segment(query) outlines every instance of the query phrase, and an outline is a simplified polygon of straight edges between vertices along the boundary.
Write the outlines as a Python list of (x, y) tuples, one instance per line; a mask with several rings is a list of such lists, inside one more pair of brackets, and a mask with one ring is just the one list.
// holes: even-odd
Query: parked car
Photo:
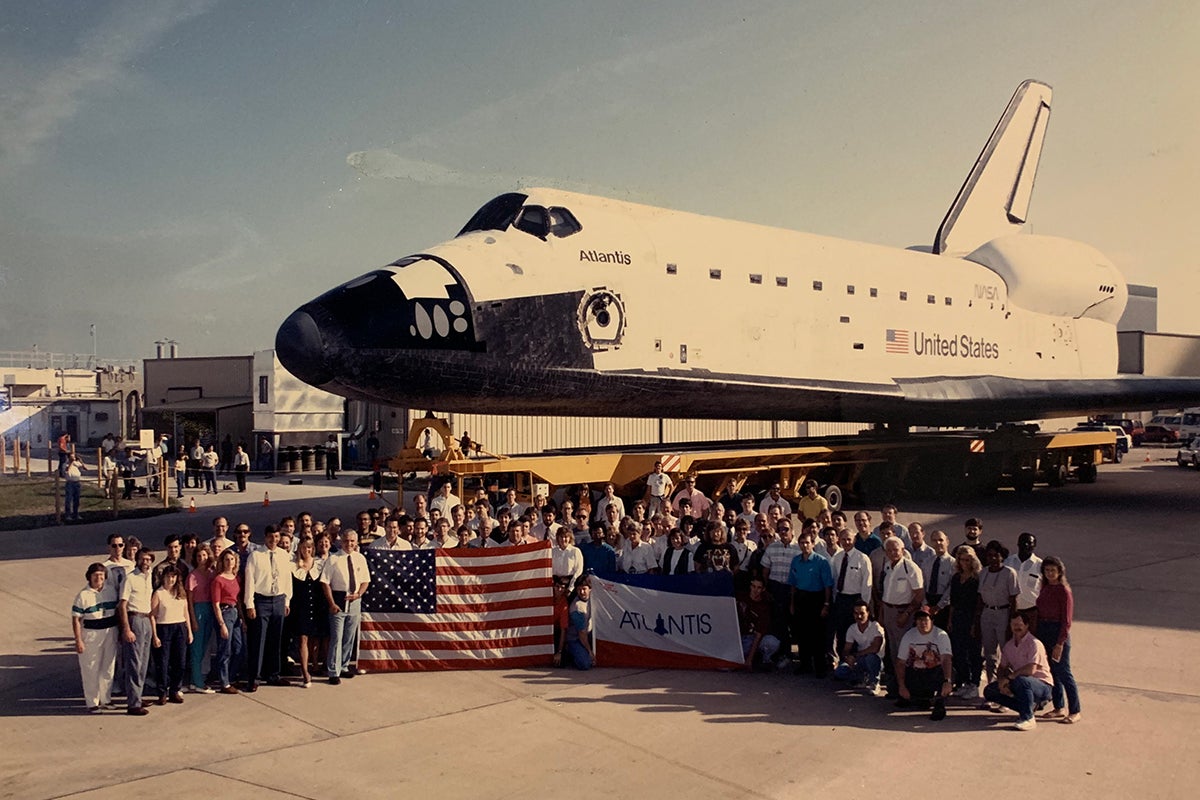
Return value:
[(1117, 425), (1123, 428), (1131, 439), (1132, 445), (1136, 447), (1141, 445), (1144, 431), (1144, 426), (1141, 420), (1125, 418), (1113, 419), (1098, 420), (1107, 425)]
[(1159, 443), (1172, 444), (1178, 442), (1180, 437), (1178, 431), (1165, 425), (1153, 424), (1147, 424), (1144, 429), (1142, 439), (1144, 443)]
[(1106, 430), (1112, 432), (1116, 438), (1115, 456), (1114, 460), (1119, 464), (1129, 451), (1132, 443), (1131, 438), (1121, 426), (1104, 422), (1086, 422), (1076, 426), (1075, 431), (1101, 431)]
[(1200, 436), (1192, 438), (1181, 446), (1177, 452), (1177, 464), (1181, 467), (1191, 466), (1192, 467), (1200, 467)]

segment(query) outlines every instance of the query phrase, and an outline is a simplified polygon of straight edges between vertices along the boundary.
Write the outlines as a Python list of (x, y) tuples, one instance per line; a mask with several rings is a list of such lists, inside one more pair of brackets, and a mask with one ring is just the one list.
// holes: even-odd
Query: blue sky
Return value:
[(152, 354), (154, 339), (175, 338), (186, 355), (241, 353), (272, 346), (276, 327), (293, 308), (343, 280), (452, 236), (483, 201), (514, 186), (549, 185), (715, 215), (897, 246), (928, 243), (1017, 83), (1032, 76), (1055, 86), (1054, 109), (1031, 212), (1032, 231), (1084, 240), (1107, 254), (1131, 281), (1160, 287), (1160, 329), (1200, 334), (1197, 199), (1200, 159), (1200, 9), (1195, 3), (965, 2), (953, 4), (596, 2), (236, 2), (159, 0), (152, 2), (8, 2), (0, 19), (0, 349), (90, 352), (89, 324), (96, 323), (100, 354), (138, 358)]

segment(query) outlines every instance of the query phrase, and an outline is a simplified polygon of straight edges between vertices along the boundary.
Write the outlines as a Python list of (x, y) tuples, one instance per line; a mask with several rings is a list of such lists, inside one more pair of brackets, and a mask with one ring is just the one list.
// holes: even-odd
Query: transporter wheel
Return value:
[(1065, 484), (1068, 476), (1068, 471), (1067, 467), (1063, 462), (1050, 466), (1046, 471), (1046, 477), (1048, 485), (1052, 487), (1060, 487)]
[(839, 486), (835, 484), (829, 484), (822, 492), (823, 497), (825, 498), (831, 511), (841, 510), (843, 503), (843, 493)]
[(1095, 464), (1087, 463), (1079, 466), (1077, 470), (1077, 477), (1080, 483), (1095, 483), (1098, 476), (1098, 471)]

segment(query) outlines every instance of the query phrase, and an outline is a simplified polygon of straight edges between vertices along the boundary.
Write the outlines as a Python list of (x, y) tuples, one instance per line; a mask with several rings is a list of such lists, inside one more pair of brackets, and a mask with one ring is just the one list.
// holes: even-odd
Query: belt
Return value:
[(234, 609), (237, 607), (236, 604), (219, 604), (219, 608), (222, 610)]
[(145, 612), (127, 611), (127, 615), (133, 617), (137, 617), (150, 618), (151, 614), (149, 612)]
[(997, 606), (989, 605), (985, 604), (985, 608), (989, 610), (995, 610), (1008, 609), (1010, 606), (1010, 604), (996, 605)]
[(114, 616), (97, 619), (82, 619), (82, 627), (85, 629), (107, 629), (117, 626), (117, 618)]
[(910, 604), (908, 603), (896, 604), (898, 603), (890, 603), (884, 602), (884, 605), (891, 608), (901, 609), (905, 609), (909, 608)]

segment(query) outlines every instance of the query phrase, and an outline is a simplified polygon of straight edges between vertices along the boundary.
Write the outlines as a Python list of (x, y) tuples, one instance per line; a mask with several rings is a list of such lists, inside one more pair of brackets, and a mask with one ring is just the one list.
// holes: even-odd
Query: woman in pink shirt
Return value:
[(190, 648), (190, 669), (191, 679), (189, 691), (193, 693), (213, 694), (213, 690), (207, 687), (202, 672), (202, 663), (214, 631), (214, 615), (211, 600), (211, 583), (215, 573), (215, 558), (211, 546), (207, 543), (196, 546), (191, 559), (192, 569), (186, 578), (190, 619), (193, 633), (193, 638)]
[(236, 668), (241, 661), (244, 648), (244, 620), (241, 603), (241, 585), (238, 571), (240, 559), (235, 549), (230, 547), (219, 555), (217, 573), (211, 581), (211, 604), (218, 635), (216, 653), (214, 657), (213, 670), (221, 687), (219, 691), (225, 694), (237, 694), (238, 690), (231, 684), (231, 662), (235, 673), (232, 677), (236, 679)]
[(1075, 723), (1080, 718), (1081, 710), (1077, 686), (1070, 667), (1070, 631), (1073, 615), (1073, 594), (1066, 578), (1065, 567), (1060, 559), (1052, 556), (1044, 559), (1042, 566), (1042, 588), (1037, 600), (1038, 614), (1037, 636), (1044, 646), (1050, 658), (1050, 669), (1054, 679), (1052, 699), (1053, 710), (1043, 715), (1043, 719), (1058, 719), (1067, 724)]

